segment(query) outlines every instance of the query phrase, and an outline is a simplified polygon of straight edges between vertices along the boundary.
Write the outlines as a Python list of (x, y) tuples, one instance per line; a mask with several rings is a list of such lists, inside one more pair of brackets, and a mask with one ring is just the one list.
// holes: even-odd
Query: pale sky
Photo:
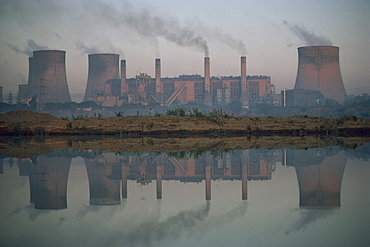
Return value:
[(211, 76), (240, 76), (240, 55), (247, 55), (247, 75), (270, 75), (278, 93), (284, 88), (293, 89), (297, 72), (298, 60), (297, 47), (308, 45), (334, 45), (340, 48), (339, 59), (344, 85), (348, 95), (355, 94), (370, 93), (370, 0), (364, 0), (235, 0), (222, 1), (212, 0), (138, 0), (134, 1), (116, 0), (0, 0), (0, 86), (3, 86), (4, 99), (9, 92), (16, 93), (18, 84), (26, 84), (28, 77), (28, 59), (33, 50), (48, 49), (65, 50), (67, 79), (72, 99), (77, 102), (82, 101), (87, 82), (88, 54), (100, 52), (120, 54), (120, 59), (127, 59), (127, 77), (131, 78), (141, 71), (154, 77), (154, 58), (161, 58), (162, 68), (162, 77), (173, 77), (184, 74), (199, 74), (203, 76), (203, 58), (208, 50), (211, 61)]

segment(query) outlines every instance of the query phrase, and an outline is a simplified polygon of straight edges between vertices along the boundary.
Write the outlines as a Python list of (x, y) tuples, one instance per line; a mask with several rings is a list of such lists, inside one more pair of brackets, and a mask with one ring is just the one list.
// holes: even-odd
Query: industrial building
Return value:
[[(132, 78), (126, 78), (126, 60), (121, 60), (121, 80), (118, 79), (118, 54), (91, 54), (89, 57), (89, 75), (87, 84), (87, 88), (84, 101), (94, 101), (104, 106), (118, 106), (124, 104), (146, 104), (157, 103), (165, 105), (175, 104), (200, 103), (211, 106), (223, 106), (227, 105), (233, 101), (239, 101), (246, 107), (254, 105), (263, 102), (273, 94), (273, 87), (270, 76), (247, 76), (246, 69), (246, 57), (241, 57), (241, 76), (233, 76), (215, 77), (210, 75), (210, 57), (204, 57), (204, 76), (198, 75), (180, 75), (177, 77), (167, 78), (161, 77), (161, 63), (160, 59), (155, 59), (155, 76), (154, 78), (146, 73), (141, 73)], [(102, 78), (94, 79), (90, 75), (96, 73), (98, 66)], [(100, 58), (95, 60), (90, 59), (94, 56)]]

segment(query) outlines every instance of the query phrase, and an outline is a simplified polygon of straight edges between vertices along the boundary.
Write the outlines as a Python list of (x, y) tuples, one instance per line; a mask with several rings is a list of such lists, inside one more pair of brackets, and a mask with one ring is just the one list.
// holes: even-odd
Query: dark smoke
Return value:
[(100, 1), (94, 1), (93, 4), (90, 0), (84, 7), (89, 11), (91, 11), (93, 15), (106, 21), (116, 27), (128, 27), (136, 32), (143, 37), (149, 38), (157, 42), (157, 37), (161, 37), (168, 41), (183, 47), (193, 48), (198, 50), (204, 52), (205, 56), (209, 56), (209, 49), (206, 41), (203, 37), (187, 27), (186, 27), (173, 17), (169, 17), (154, 15), (153, 12), (143, 8), (139, 11), (134, 11), (130, 6), (126, 6), (123, 10), (119, 10), (107, 3)]
[(288, 21), (284, 20), (283, 23), (286, 26), (302, 41), (307, 45), (326, 45), (331, 46), (333, 45), (332, 41), (328, 38), (322, 35), (317, 35), (313, 32), (309, 30), (302, 24), (301, 25), (289, 23)]
[(33, 55), (33, 51), (40, 50), (48, 50), (49, 48), (49, 47), (37, 44), (33, 39), (29, 39), (28, 41), (27, 39), (27, 46), (25, 49), (21, 50), (18, 46), (11, 44), (7, 44), (9, 48), (10, 48), (14, 51), (18, 53), (24, 54), (30, 57), (34, 56)]

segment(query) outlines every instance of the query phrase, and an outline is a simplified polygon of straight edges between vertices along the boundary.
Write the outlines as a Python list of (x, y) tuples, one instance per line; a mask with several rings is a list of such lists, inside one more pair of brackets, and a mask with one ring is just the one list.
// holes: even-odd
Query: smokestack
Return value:
[(211, 106), (212, 106), (211, 91), (210, 73), (210, 59), (209, 57), (205, 57), (204, 60), (204, 104)]
[(298, 50), (299, 59), (297, 76), (294, 89), (306, 89), (320, 91), (325, 97), (333, 99), (340, 103), (344, 102), (346, 94), (341, 75), (339, 63), (339, 47), (331, 46), (307, 46), (305, 47), (299, 47)]
[(163, 92), (161, 81), (161, 63), (160, 59), (155, 59), (155, 73), (156, 91), (156, 99), (160, 102), (162, 102), (162, 96)]
[(89, 61), (88, 74), (87, 84), (84, 99), (84, 101), (88, 101), (90, 97), (94, 97), (100, 94), (104, 94), (104, 85), (107, 80), (112, 79), (119, 79), (119, 54), (90, 54), (88, 57)]
[(247, 81), (247, 76), (246, 72), (247, 68), (246, 62), (246, 58), (247, 57), (243, 56), (241, 58), (241, 99), (240, 97), (242, 105), (248, 105), (248, 98)]
[(121, 91), (120, 95), (123, 96), (128, 93), (128, 86), (126, 80), (126, 60), (121, 60)]
[(65, 62), (65, 58), (66, 52), (59, 50), (41, 50), (33, 52), (33, 57), (29, 59), (29, 65), (28, 94), (30, 98), (36, 95), (38, 99), (38, 102), (43, 103), (51, 102), (52, 103), (61, 103), (70, 102), (71, 100), (67, 82)]

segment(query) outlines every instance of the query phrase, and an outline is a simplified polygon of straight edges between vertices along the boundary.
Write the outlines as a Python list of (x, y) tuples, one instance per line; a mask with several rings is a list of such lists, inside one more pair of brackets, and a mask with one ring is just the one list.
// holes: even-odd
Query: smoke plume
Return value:
[(34, 56), (33, 55), (33, 51), (40, 50), (45, 50), (49, 49), (49, 47), (37, 44), (33, 39), (28, 39), (27, 42), (27, 46), (25, 49), (21, 49), (17, 46), (13, 44), (7, 43), (8, 47), (12, 49), (14, 51), (18, 53), (24, 54), (30, 57)]
[(106, 21), (117, 28), (120, 27), (127, 27), (133, 30), (141, 36), (156, 41), (158, 37), (164, 38), (166, 40), (180, 46), (196, 49), (202, 52), (207, 56), (209, 55), (209, 50), (207, 42), (203, 37), (187, 27), (186, 27), (173, 17), (168, 17), (155, 15), (150, 11), (144, 8), (139, 11), (135, 11), (129, 5), (120, 10), (107, 3), (100, 1), (95, 1), (92, 4), (90, 0), (84, 7), (93, 14), (93, 15)]
[(322, 35), (317, 35), (313, 32), (309, 30), (302, 24), (301, 25), (289, 23), (288, 21), (284, 20), (283, 23), (286, 26), (302, 41), (307, 45), (327, 45), (331, 46), (333, 45), (332, 41), (328, 38)]
[(240, 39), (238, 39), (218, 28), (212, 28), (205, 25), (198, 19), (192, 22), (194, 23), (190, 23), (191, 26), (195, 26), (193, 27), (208, 38), (219, 42), (224, 44), (230, 48), (237, 51), (240, 55), (247, 55), (247, 51), (246, 44)]
[(78, 39), (77, 40), (75, 43), (76, 48), (82, 53), (80, 54), (88, 54), (101, 53), (100, 49), (98, 47), (94, 46), (90, 47), (86, 46), (84, 42), (83, 42)]

